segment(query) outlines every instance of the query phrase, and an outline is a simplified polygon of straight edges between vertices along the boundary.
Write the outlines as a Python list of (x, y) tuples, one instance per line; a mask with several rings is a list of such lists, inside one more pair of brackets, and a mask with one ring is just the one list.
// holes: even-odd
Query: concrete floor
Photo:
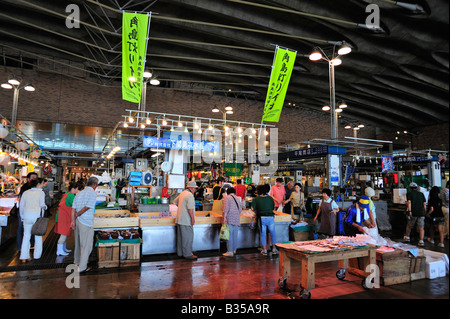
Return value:
[[(278, 285), (278, 256), (262, 256), (256, 250), (242, 251), (234, 258), (224, 258), (219, 251), (198, 253), (200, 258), (195, 261), (190, 261), (170, 255), (152, 257), (144, 256), (140, 266), (125, 268), (95, 269), (74, 281), (72, 271), (66, 269), (73, 261), (73, 253), (66, 257), (56, 257), (55, 253), (57, 236), (49, 232), (44, 241), (44, 258), (40, 261), (33, 261), (24, 266), (19, 265), (15, 242), (10, 243), (0, 251), (0, 299), (149, 299), (244, 300), (264, 299), (269, 300), (278, 300), (299, 299), (300, 268), (288, 285), (288, 290), (281, 290)], [(336, 279), (337, 262), (329, 262), (316, 265), (316, 288), (311, 291), (313, 299), (449, 299), (449, 276), (432, 280), (424, 279), (402, 284), (365, 290), (361, 285), (361, 278), (350, 274), (342, 281)], [(69, 240), (67, 248), (73, 248), (73, 240)], [(436, 247), (426, 246), (425, 249), (440, 250)], [(448, 253), (448, 239), (443, 252)]]

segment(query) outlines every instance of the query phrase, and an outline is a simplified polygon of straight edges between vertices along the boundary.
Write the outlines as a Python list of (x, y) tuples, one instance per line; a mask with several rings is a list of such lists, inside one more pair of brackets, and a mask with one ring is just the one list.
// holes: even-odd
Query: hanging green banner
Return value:
[(270, 122), (279, 122), (279, 120), (284, 103), (294, 65), (296, 58), (297, 52), (277, 47), (268, 90), (267, 97), (265, 102), (264, 113), (262, 120)]
[(124, 12), (123, 15), (122, 38), (122, 94), (123, 100), (136, 103), (141, 103), (143, 71), (144, 73), (147, 42), (149, 22), (150, 23), (148, 14), (141, 14)]
[(230, 176), (238, 177), (242, 175), (243, 164), (241, 163), (224, 163), (224, 166), (225, 176), (232, 177)]

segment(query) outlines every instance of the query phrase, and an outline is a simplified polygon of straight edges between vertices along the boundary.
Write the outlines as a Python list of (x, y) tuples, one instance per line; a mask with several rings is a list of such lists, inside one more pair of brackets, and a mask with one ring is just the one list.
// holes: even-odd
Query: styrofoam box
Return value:
[(427, 257), (426, 266), (426, 278), (431, 279), (433, 279), (446, 276), (446, 270), (444, 261), (439, 259), (428, 259)]

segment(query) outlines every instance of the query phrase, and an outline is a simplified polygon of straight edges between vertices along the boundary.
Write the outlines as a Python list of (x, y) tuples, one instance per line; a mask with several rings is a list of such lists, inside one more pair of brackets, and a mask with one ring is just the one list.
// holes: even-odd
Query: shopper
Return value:
[(288, 200), (293, 192), (294, 192), (294, 184), (293, 180), (289, 180), (285, 186), (285, 194), (283, 203), (284, 207), (283, 208), (283, 212), (287, 214), (291, 214), (292, 212), (292, 203), (289, 201)]
[(272, 250), (272, 254), (278, 254), (278, 250), (276, 249), (275, 244), (277, 243), (276, 239), (275, 226), (274, 215), (275, 203), (274, 199), (270, 196), (268, 196), (268, 191), (269, 185), (259, 185), (257, 188), (258, 197), (255, 198), (252, 203), (252, 208), (256, 215), (259, 222), (258, 223), (260, 226), (260, 240), (262, 247), (261, 253), (266, 256), (270, 247), (267, 243), (267, 230), (269, 231), (271, 239), (271, 243), (273, 246)]
[(418, 191), (418, 186), (416, 183), (412, 182), (409, 186), (411, 190), (407, 195), (407, 210), (406, 214), (408, 219), (406, 229), (406, 233), (403, 239), (408, 242), (410, 241), (410, 233), (412, 228), (417, 224), (419, 232), (419, 246), (424, 246), (424, 223), (426, 208), (426, 201), (425, 197), (423, 193)]
[(291, 194), (289, 198), (285, 202), (286, 204), (289, 203), (291, 207), (291, 211), (289, 212), (291, 215), (293, 219), (302, 220), (304, 219), (303, 212), (305, 210), (304, 193), (300, 190), (302, 190), (302, 186), (299, 182), (294, 185), (294, 190)]
[[(240, 201), (245, 201), (246, 196), (247, 192), (247, 188), (242, 184), (242, 180), (241, 179), (237, 179), (236, 184), (235, 190), (236, 192), (236, 196), (240, 198), (242, 200)], [(229, 194), (228, 190), (227, 189), (227, 194)]]
[(195, 200), (193, 195), (197, 187), (196, 183), (192, 181), (188, 183), (188, 184), (185, 190), (174, 200), (174, 204), (178, 206), (176, 219), (177, 241), (176, 245), (177, 249), (177, 254), (179, 257), (183, 257), (187, 259), (193, 260), (197, 259), (197, 256), (193, 255), (192, 250), (193, 246), (194, 232), (193, 227), (195, 223)]
[(446, 186), (442, 189), (440, 193), (440, 197), (442, 202), (442, 209), (444, 216), (445, 221), (444, 230), (444, 235), (448, 240), (449, 234), (449, 189), (450, 181), (447, 181)]
[(364, 227), (366, 225), (369, 229), (374, 227), (370, 219), (367, 209), (369, 205), (365, 203), (365, 199), (359, 200), (354, 202), (352, 206), (349, 208), (344, 220), (344, 231), (346, 236), (354, 236), (357, 234), (365, 234)]
[(217, 182), (214, 186), (212, 192), (213, 190), (213, 200), (221, 200), (223, 197), (224, 192), (223, 185), (225, 181), (226, 180), (222, 177), (217, 178)]
[(283, 180), (282, 178), (278, 178), (276, 179), (276, 183), (270, 190), (270, 196), (274, 199), (275, 205), (275, 210), (279, 210), (280, 208), (279, 209), (280, 205), (282, 207), (283, 206), (283, 202), (285, 199), (286, 190), (283, 184)]
[(324, 188), (322, 191), (322, 200), (317, 211), (314, 221), (316, 221), (320, 214), (320, 225), (318, 231), (320, 233), (324, 236), (328, 237), (329, 236), (334, 236), (336, 232), (336, 215), (339, 210), (339, 208), (335, 201), (331, 197), (332, 193), (330, 189)]
[(242, 205), (240, 199), (236, 195), (236, 189), (232, 187), (227, 189), (227, 195), (224, 201), (224, 208), (223, 215), (224, 221), (228, 226), (230, 234), (229, 240), (227, 242), (227, 252), (222, 255), (228, 257), (233, 257), (236, 252), (237, 248), (238, 240), (238, 232), (240, 224), (240, 215), (242, 211)]
[(90, 255), (92, 251), (94, 235), (94, 230), (93, 225), (97, 194), (95, 191), (98, 185), (98, 179), (95, 177), (90, 177), (87, 182), (86, 188), (79, 192), (73, 201), (72, 210), (72, 215), (71, 228), (75, 230), (74, 237), (75, 235), (75, 241), (74, 262), (79, 268), (79, 273), (84, 273), (90, 271), (91, 269), (88, 265)]
[(45, 203), (47, 207), (46, 211), (45, 212), (45, 216), (48, 217), (52, 216), (52, 214), (50, 212), (50, 210), (52, 202), (52, 198), (51, 198), (49, 189), (48, 184), (48, 180), (44, 178), (44, 182), (43, 191), (45, 195)]
[(253, 198), (257, 196), (256, 187), (254, 183), (253, 182), (251, 183), (247, 186), (247, 193), (250, 197), (254, 197)]
[[(33, 180), (37, 180), (38, 176), (36, 172), (31, 172), (26, 176), (27, 180), (21, 187), (20, 190), (18, 197), (19, 205), (20, 207), (20, 200), (22, 196), (25, 191), (31, 189), (31, 183)], [(20, 215), (20, 210), (18, 210), (18, 226), (16, 238), (17, 240), (17, 249), (20, 253), (21, 250), (23, 238), (23, 224), (22, 219)], [(31, 245), (33, 248), (34, 244), (34, 236), (31, 236)]]
[(62, 196), (55, 219), (55, 227), (54, 232), (60, 235), (59, 239), (57, 243), (57, 256), (67, 256), (71, 251), (66, 248), (66, 243), (67, 237), (71, 236), (72, 232), (71, 225), (71, 214), (73, 202), (75, 198), (75, 195), (79, 193), (82, 189), (82, 184), (74, 183), (70, 183), (68, 192)]
[[(20, 259), (22, 263), (24, 263), (31, 260), (30, 255), (31, 233), (32, 227), (43, 211), (47, 208), (45, 204), (45, 195), (42, 190), (44, 182), (42, 178), (38, 178), (37, 180), (32, 180), (29, 185), (30, 185), (31, 189), (25, 191), (22, 195), (20, 201), (19, 210), (23, 225), (23, 239), (21, 248)], [(35, 240), (35, 247), (33, 257), (35, 259), (41, 259), (43, 245), (42, 240), (42, 236), (34, 236)]]
[(431, 223), (429, 231), (430, 235), (428, 241), (432, 244), (434, 244), (434, 234), (435, 228), (438, 228), (440, 240), (439, 247), (444, 248), (444, 232), (445, 220), (442, 208), (442, 202), (439, 197), (440, 193), (439, 187), (435, 186), (430, 190), (429, 194), (427, 215), (430, 219)]

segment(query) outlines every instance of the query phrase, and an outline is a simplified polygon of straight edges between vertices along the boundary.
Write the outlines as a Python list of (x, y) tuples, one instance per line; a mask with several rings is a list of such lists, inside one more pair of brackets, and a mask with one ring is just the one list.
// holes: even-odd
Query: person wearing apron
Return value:
[(320, 214), (320, 220), (321, 220), (318, 232), (324, 235), (329, 236), (334, 236), (336, 232), (336, 215), (339, 209), (336, 203), (332, 200), (331, 195), (331, 189), (322, 189), (322, 195), (323, 199), (320, 205), (316, 215), (313, 221), (316, 221)]

